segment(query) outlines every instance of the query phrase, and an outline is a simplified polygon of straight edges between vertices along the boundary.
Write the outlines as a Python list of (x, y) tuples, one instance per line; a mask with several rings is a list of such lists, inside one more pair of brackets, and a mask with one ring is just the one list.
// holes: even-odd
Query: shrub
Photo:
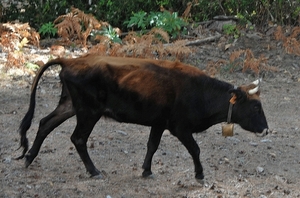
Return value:
[(176, 12), (171, 13), (167, 11), (161, 12), (150, 12), (148, 15), (145, 11), (141, 11), (136, 13), (135, 13), (131, 16), (129, 21), (125, 21), (124, 24), (128, 24), (127, 25), (128, 28), (132, 28), (135, 26), (140, 30), (145, 31), (148, 27), (149, 29), (153, 27), (164, 29), (163, 30), (165, 31), (174, 39), (178, 37), (180, 33), (184, 28), (187, 24), (182, 18), (178, 17), (178, 13)]
[(55, 36), (57, 32), (57, 28), (55, 28), (53, 23), (52, 22), (48, 22), (48, 23), (43, 24), (39, 30), (39, 33), (42, 35), (40, 36), (48, 37), (48, 39), (51, 35), (53, 37)]

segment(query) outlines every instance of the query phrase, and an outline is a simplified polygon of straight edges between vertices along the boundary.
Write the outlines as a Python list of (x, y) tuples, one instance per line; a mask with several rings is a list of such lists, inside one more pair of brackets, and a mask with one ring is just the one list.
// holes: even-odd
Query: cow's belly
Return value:
[(103, 115), (115, 119), (116, 121), (123, 122), (132, 123), (150, 126), (157, 124), (165, 123), (169, 116), (170, 112), (169, 108), (165, 106), (156, 104), (150, 101), (142, 100), (133, 100), (129, 98), (121, 98), (109, 97), (106, 103), (103, 111)]

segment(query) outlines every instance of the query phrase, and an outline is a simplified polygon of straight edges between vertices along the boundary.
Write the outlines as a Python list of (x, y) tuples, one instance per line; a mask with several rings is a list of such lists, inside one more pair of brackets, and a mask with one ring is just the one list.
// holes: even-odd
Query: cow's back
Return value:
[(119, 89), (135, 93), (144, 98), (155, 101), (159, 104), (166, 104), (171, 99), (168, 97), (173, 97), (176, 91), (179, 91), (182, 85), (194, 78), (205, 75), (202, 71), (192, 66), (186, 65), (180, 62), (162, 61), (147, 59), (112, 57), (104, 57), (93, 55), (89, 55), (83, 57), (72, 60), (73, 59), (66, 59), (64, 63), (65, 67), (63, 72), (64, 78), (72, 78), (79, 83), (83, 83), (85, 79), (91, 80), (97, 78), (102, 78), (101, 81), (106, 81), (108, 86), (112, 84)]

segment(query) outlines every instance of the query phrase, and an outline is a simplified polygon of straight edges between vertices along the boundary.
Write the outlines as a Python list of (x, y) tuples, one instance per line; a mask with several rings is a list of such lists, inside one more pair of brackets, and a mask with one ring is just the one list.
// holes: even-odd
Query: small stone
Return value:
[(6, 157), (3, 161), (4, 163), (9, 164), (11, 163), (11, 157), (10, 156)]
[(230, 162), (228, 158), (225, 157), (224, 160), (225, 164), (229, 164), (229, 162)]
[(264, 172), (264, 168), (259, 166), (256, 168), (257, 173), (261, 173)]
[(254, 142), (249, 142), (250, 145), (256, 147), (258, 146), (258, 143)]
[(269, 139), (268, 139), (262, 139), (261, 142), (264, 143), (269, 143), (273, 141)]
[(268, 155), (272, 158), (276, 158), (276, 154), (274, 153), (269, 153)]
[(119, 130), (116, 131), (116, 132), (125, 136), (127, 135), (127, 133), (123, 131)]

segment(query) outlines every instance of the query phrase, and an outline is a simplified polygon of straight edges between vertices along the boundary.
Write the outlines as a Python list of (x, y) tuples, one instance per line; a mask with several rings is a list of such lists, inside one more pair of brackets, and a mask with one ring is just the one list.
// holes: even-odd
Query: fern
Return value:
[(267, 63), (268, 59), (263, 55), (260, 55), (260, 57), (256, 59), (253, 53), (250, 49), (245, 49), (247, 50), (242, 50), (234, 51), (230, 56), (230, 60), (229, 64), (231, 69), (230, 70), (232, 73), (237, 66), (241, 66), (243, 72), (245, 72), (249, 70), (254, 72), (254, 73), (258, 75), (261, 71), (268, 71), (270, 70), (275, 71), (277, 70), (273, 67), (267, 65)]
[(172, 46), (164, 46), (164, 42), (169, 42), (169, 37), (168, 33), (161, 29), (154, 28), (147, 33), (141, 36), (135, 32), (131, 32), (122, 40), (123, 46), (117, 43), (113, 43), (108, 45), (104, 43), (94, 46), (90, 49), (88, 53), (95, 53), (101, 55), (115, 56), (124, 57), (134, 57), (155, 59), (159, 58), (160, 59), (172, 58), (174, 59), (181, 60), (191, 53), (191, 50), (185, 46), (185, 41), (178, 41), (174, 42)]
[(275, 39), (279, 41), (282, 41), (283, 45), (283, 46), (285, 49), (286, 53), (291, 54), (293, 54), (300, 55), (300, 42), (298, 41), (298, 37), (300, 33), (300, 27), (294, 27), (291, 32), (290, 36), (286, 36), (282, 33), (284, 32), (282, 27), (280, 26), (279, 25), (274, 33)]
[(172, 46), (167, 46), (166, 49), (167, 52), (175, 56), (177, 60), (182, 60), (189, 55), (192, 51), (186, 46), (185, 47), (186, 41), (184, 40), (178, 40), (174, 42)]
[(169, 43), (170, 38), (168, 33), (162, 29), (160, 28), (152, 28), (150, 32), (148, 34), (157, 36), (154, 38), (156, 38), (163, 42), (163, 41)]
[(86, 14), (82, 11), (76, 8), (72, 7), (71, 8), (71, 12), (65, 15), (62, 15), (57, 18), (54, 22), (55, 26), (58, 30), (58, 35), (62, 37), (64, 40), (68, 42), (72, 40), (77, 40), (81, 42), (84, 47), (86, 47), (87, 38), (90, 34), (93, 29), (101, 29), (102, 26), (107, 26), (108, 24), (109, 23), (102, 22), (97, 20), (94, 16), (90, 14)]

